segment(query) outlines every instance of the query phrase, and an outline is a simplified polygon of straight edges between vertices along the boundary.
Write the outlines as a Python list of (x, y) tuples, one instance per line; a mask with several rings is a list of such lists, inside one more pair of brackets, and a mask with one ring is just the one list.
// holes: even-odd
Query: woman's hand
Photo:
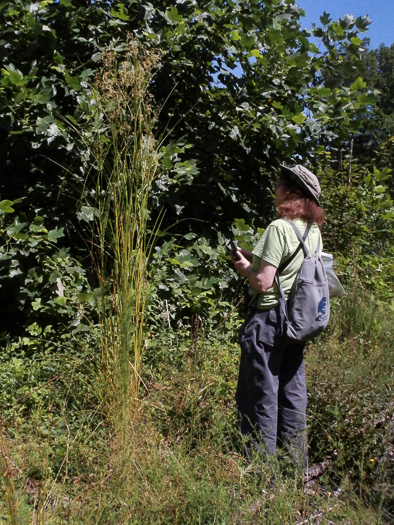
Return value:
[(244, 257), (251, 263), (253, 259), (253, 255), (250, 251), (243, 248), (237, 247), (237, 249), (243, 256)]
[(232, 255), (232, 260), (237, 271), (237, 272), (246, 277), (251, 285), (260, 293), (265, 293), (272, 288), (274, 279), (277, 269), (275, 266), (263, 260), (260, 261), (260, 267), (258, 271), (254, 271), (251, 266), (252, 253), (247, 250), (238, 247), (236, 257)]
[(237, 247), (237, 251), (236, 255), (231, 255), (232, 260), (237, 271), (239, 273), (242, 275), (247, 276), (248, 272), (250, 271), (252, 258), (252, 253), (247, 250)]

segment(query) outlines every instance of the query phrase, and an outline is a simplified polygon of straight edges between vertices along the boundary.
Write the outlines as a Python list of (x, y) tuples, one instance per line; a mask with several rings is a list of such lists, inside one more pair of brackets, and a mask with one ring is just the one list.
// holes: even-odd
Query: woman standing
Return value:
[(237, 271), (249, 280), (249, 312), (240, 332), (241, 358), (236, 398), (238, 407), (240, 431), (248, 438), (258, 452), (269, 455), (274, 454), (277, 448), (286, 448), (297, 465), (305, 469), (307, 465), (306, 410), (307, 399), (303, 356), (305, 344), (290, 342), (283, 337), (284, 315), (279, 303), (279, 292), (274, 280), (278, 270), (280, 284), (287, 299), (304, 258), (304, 251), (299, 248), (300, 243), (289, 221), (291, 220), (303, 237), (307, 231), (305, 242), (310, 253), (315, 253), (320, 239), (320, 251), (322, 247), (320, 229), (324, 216), (319, 200), (321, 192), (317, 177), (305, 167), (298, 165), (292, 168), (283, 166), (275, 187), (275, 204), (279, 217), (269, 225), (252, 252), (239, 248), (233, 262)]

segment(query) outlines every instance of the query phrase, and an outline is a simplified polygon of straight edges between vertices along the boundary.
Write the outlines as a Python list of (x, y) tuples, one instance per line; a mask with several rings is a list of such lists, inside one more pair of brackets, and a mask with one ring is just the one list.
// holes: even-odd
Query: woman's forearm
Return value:
[(271, 264), (261, 259), (260, 267), (258, 271), (253, 270), (251, 263), (243, 254), (243, 253), (239, 248), (238, 253), (238, 259), (233, 258), (233, 262), (237, 271), (246, 277), (253, 288), (254, 288), (260, 293), (265, 293), (272, 287), (277, 268)]

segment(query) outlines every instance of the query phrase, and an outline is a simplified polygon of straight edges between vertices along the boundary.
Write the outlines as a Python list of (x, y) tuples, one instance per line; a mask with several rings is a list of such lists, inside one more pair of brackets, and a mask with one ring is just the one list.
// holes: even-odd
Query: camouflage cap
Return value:
[(293, 167), (288, 167), (284, 165), (281, 165), (282, 174), (286, 177), (290, 178), (296, 185), (302, 189), (309, 195), (314, 198), (319, 205), (319, 199), (321, 194), (321, 190), (319, 182), (316, 176), (310, 171), (302, 165), (297, 165)]

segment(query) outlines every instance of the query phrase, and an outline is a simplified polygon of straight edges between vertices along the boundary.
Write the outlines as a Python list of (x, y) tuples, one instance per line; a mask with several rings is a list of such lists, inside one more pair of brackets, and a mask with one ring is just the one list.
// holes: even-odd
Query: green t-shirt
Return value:
[[(291, 225), (286, 220), (279, 219), (274, 221), (269, 225), (253, 250), (253, 254), (252, 269), (256, 271), (260, 270), (260, 265), (262, 259), (278, 268), (284, 262), (292, 255), (299, 245), (299, 241)], [(304, 253), (302, 248), (292, 261), (288, 264), (279, 277), (281, 286), (287, 299), (288, 298), (293, 284), (300, 267), (304, 259)], [(267, 309), (271, 308), (279, 304), (279, 292), (275, 283), (267, 292), (260, 294), (256, 304), (256, 308)], [(322, 249), (322, 244), (319, 227), (313, 223), (306, 240), (306, 246), (312, 255), (316, 252), (319, 236), (320, 238), (320, 254)], [(303, 237), (307, 223), (300, 219), (294, 219), (293, 222)], [(253, 297), (258, 293), (253, 287), (249, 287), (249, 294)]]

